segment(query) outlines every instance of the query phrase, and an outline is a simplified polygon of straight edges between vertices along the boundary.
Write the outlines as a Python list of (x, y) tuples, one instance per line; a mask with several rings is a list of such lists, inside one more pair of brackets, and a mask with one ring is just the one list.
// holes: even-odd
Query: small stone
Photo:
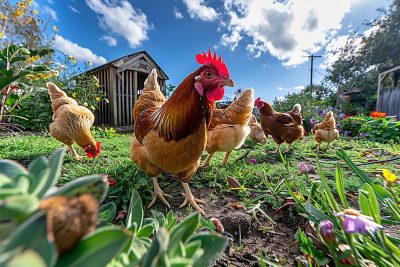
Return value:
[(233, 235), (235, 238), (239, 238), (239, 231), (241, 234), (242, 238), (248, 235), (250, 229), (251, 223), (251, 219), (249, 215), (245, 213), (237, 211), (236, 212), (232, 212), (228, 215), (225, 217), (221, 219), (221, 222), (224, 227), (226, 231)]

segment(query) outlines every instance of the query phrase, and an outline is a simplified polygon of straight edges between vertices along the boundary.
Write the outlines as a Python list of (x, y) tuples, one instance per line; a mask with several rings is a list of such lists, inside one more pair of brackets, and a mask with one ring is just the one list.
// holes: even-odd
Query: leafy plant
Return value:
[(309, 237), (300, 229), (299, 228), (295, 235), (295, 238), (299, 241), (299, 245), (300, 251), (304, 253), (311, 267), (315, 264), (314, 263), (318, 265), (318, 266), (322, 266), (326, 265), (329, 261), (325, 256), (323, 252), (315, 247), (315, 245), (310, 237)]
[(341, 125), (342, 130), (346, 133), (346, 135), (353, 137), (358, 136), (360, 130), (363, 124), (367, 122), (370, 118), (366, 116), (357, 116), (353, 117), (349, 117), (342, 120)]
[(390, 141), (393, 141), (400, 144), (400, 122), (395, 120), (392, 118), (375, 118), (377, 119), (370, 120), (364, 123), (361, 127), (359, 131), (360, 134), (364, 134), (370, 141), (377, 142), (386, 143)]

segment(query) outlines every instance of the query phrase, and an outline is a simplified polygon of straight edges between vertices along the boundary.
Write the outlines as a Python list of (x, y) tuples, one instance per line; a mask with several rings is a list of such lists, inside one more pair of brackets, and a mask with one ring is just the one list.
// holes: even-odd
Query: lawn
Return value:
[[(342, 139), (333, 143), (329, 150), (317, 152), (315, 143), (309, 135), (293, 145), (291, 151), (286, 155), (289, 165), (290, 175), (281, 160), (280, 156), (268, 153), (275, 149), (275, 145), (270, 138), (264, 146), (247, 141), (245, 147), (233, 152), (227, 165), (221, 168), (223, 153), (214, 155), (209, 168), (197, 172), (190, 182), (194, 195), (206, 200), (205, 210), (208, 218), (215, 217), (236, 224), (238, 204), (245, 206), (251, 218), (249, 230), (236, 238), (231, 253), (221, 260), (225, 264), (236, 261), (255, 262), (249, 255), (257, 253), (261, 243), (267, 259), (293, 264), (295, 258), (299, 253), (298, 248), (287, 245), (294, 242), (294, 233), (305, 221), (293, 207), (284, 210), (278, 208), (287, 202), (290, 197), (284, 180), (288, 177), (288, 182), (294, 192), (307, 193), (310, 185), (305, 175), (299, 172), (298, 162), (305, 162), (308, 166), (310, 179), (318, 181), (319, 177), (315, 174), (316, 158), (320, 160), (325, 174), (331, 184), (332, 192), (337, 196), (334, 177), (336, 164), (341, 161), (336, 154), (337, 149), (342, 148), (359, 167), (378, 183), (382, 183), (381, 172), (382, 164), (372, 162), (393, 158), (400, 155), (400, 145), (374, 143), (363, 140)], [(61, 184), (81, 176), (99, 173), (104, 173), (117, 180), (117, 184), (112, 187), (106, 201), (113, 201), (117, 204), (118, 210), (127, 209), (132, 189), (137, 189), (146, 205), (150, 202), (152, 195), (152, 182), (130, 161), (129, 152), (131, 134), (97, 134), (96, 139), (102, 143), (102, 152), (97, 159), (85, 159), (80, 162), (76, 161), (68, 154), (63, 162)], [(47, 134), (26, 134), (22, 136), (12, 137), (2, 136), (0, 140), (0, 158), (12, 159), (26, 165), (39, 156), (48, 156), (63, 145)], [(175, 213), (181, 218), (191, 212), (190, 208), (178, 209), (183, 199), (180, 194), (183, 190), (178, 182), (168, 174), (159, 180), (161, 188), (174, 197), (169, 200)], [(345, 186), (351, 204), (357, 208), (357, 196), (361, 183), (360, 179), (342, 162)], [(392, 161), (384, 163), (384, 167), (398, 174), (400, 161)], [(238, 190), (232, 190), (226, 179), (229, 176), (235, 178), (243, 187)], [(166, 208), (158, 200), (156, 205), (151, 208), (165, 212)], [(203, 219), (203, 228), (210, 228), (210, 223)], [(236, 160), (249, 150), (248, 156)], [(205, 152), (202, 161), (207, 156)], [(149, 214), (149, 208), (144, 211)]]

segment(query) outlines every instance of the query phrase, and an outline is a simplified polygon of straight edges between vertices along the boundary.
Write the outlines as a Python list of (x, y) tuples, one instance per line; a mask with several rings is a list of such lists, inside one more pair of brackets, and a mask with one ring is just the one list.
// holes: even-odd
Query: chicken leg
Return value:
[(278, 153), (278, 152), (280, 148), (281, 144), (278, 144), (278, 145), (275, 151), (271, 152), (268, 153), (274, 154)]
[(292, 144), (288, 144), (287, 148), (286, 149), (283, 153), (288, 153), (290, 149), (291, 145)]
[(157, 197), (159, 197), (164, 204), (169, 208), (170, 208), (170, 204), (168, 202), (164, 197), (164, 196), (171, 197), (173, 197), (172, 196), (163, 192), (158, 183), (157, 177), (152, 177), (154, 189), (154, 196), (151, 202), (148, 207), (149, 208), (155, 204)]
[(183, 187), (185, 191), (186, 192), (181, 194), (186, 198), (180, 207), (181, 208), (189, 204), (197, 211), (204, 216), (205, 216), (205, 212), (199, 207), (197, 203), (201, 204), (205, 204), (205, 202), (199, 199), (196, 199), (191, 192), (190, 188), (188, 184), (188, 183), (181, 182)]
[(205, 168), (209, 166), (210, 159), (211, 159), (214, 153), (210, 153), (202, 164), (203, 165), (200, 165), (198, 169), (200, 169), (200, 170)]
[(72, 157), (73, 157), (77, 160), (79, 161), (83, 159), (83, 157), (78, 155), (78, 154), (72, 145), (68, 145), (68, 147), (71, 153)]
[(320, 143), (319, 142), (316, 149), (317, 149), (318, 152), (320, 149)]
[(227, 162), (230, 155), (232, 151), (230, 151), (226, 152), (226, 153), (222, 163), (222, 166), (226, 165)]

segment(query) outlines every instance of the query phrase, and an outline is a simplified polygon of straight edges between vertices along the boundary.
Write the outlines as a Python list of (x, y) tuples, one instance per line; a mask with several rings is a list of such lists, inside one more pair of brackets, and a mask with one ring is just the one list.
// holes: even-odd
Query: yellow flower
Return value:
[(22, 16), (24, 13), (24, 11), (22, 9), (18, 8), (17, 7), (12, 15), (13, 18), (17, 18)]
[(382, 175), (384, 178), (386, 182), (387, 187), (388, 186), (392, 186), (396, 183), (398, 178), (397, 177), (396, 175), (389, 170), (387, 169), (382, 169)]
[(55, 70), (52, 71), (52, 72), (54, 76), (59, 76), (59, 71)]
[(89, 105), (87, 104), (89, 103), (85, 102), (82, 104), (86, 107)]
[(73, 91), (72, 96), (74, 99), (77, 95), (77, 93), (75, 92), (74, 93)]
[(18, 2), (17, 5), (22, 8), (26, 9), (28, 7), (27, 3), (20, 1), (22, 2)]
[(95, 98), (98, 103), (101, 99), (100, 97), (99, 97), (97, 97)]
[(4, 32), (0, 32), (0, 39), (3, 38), (4, 38)]
[(36, 56), (30, 57), (25, 61), (25, 65), (26, 63), (27, 65), (32, 63), (40, 59), (40, 56), (38, 55), (34, 55)]
[(38, 13), (38, 10), (34, 9), (33, 12), (34, 15), (38, 15), (39, 11)]
[(94, 81), (99, 82), (98, 78), (97, 77), (93, 75), (92, 77)]
[(94, 111), (97, 109), (92, 105), (90, 108)]
[(55, 32), (59, 32), (59, 30), (57, 26), (53, 25), (53, 29)]
[(76, 63), (76, 58), (74, 56), (70, 55), (69, 58), (75, 65)]
[(0, 13), (0, 19), (6, 20), (4, 19), (8, 18), (4, 15)]

